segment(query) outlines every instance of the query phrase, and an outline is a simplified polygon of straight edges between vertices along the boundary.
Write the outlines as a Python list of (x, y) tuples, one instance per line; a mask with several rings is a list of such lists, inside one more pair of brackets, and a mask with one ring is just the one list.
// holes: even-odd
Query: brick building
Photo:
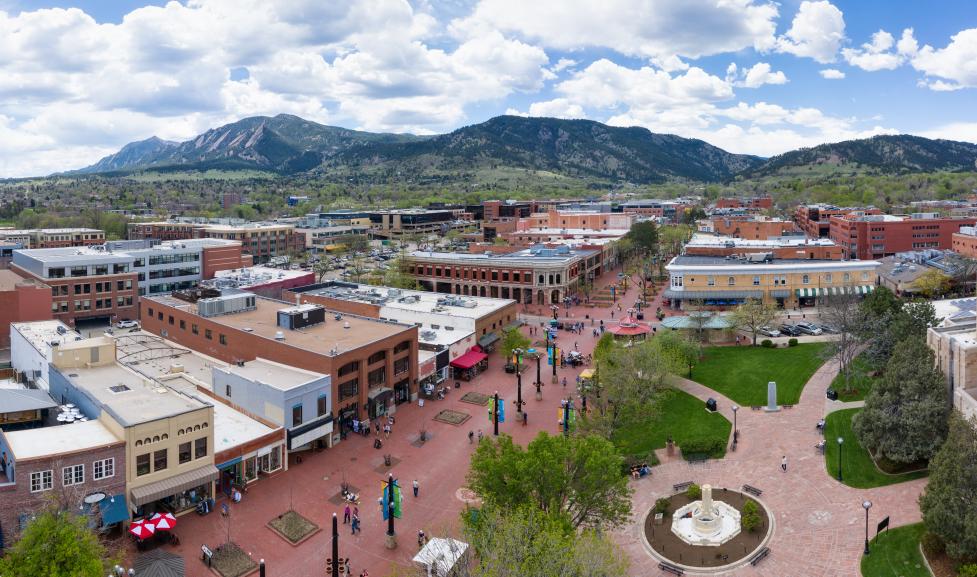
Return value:
[(830, 219), (834, 216), (842, 216), (854, 211), (859, 211), (867, 215), (874, 214), (881, 214), (881, 210), (871, 207), (864, 208), (852, 207), (841, 207), (825, 204), (811, 204), (797, 206), (794, 219), (799, 229), (811, 238), (830, 238)]
[(571, 229), (604, 230), (629, 230), (637, 219), (637, 215), (633, 213), (592, 212), (588, 211), (558, 211), (552, 209), (546, 212), (534, 214), (518, 221), (517, 230), (530, 230), (536, 228)]
[(14, 242), (21, 244), (23, 248), (50, 248), (98, 245), (105, 243), (105, 234), (103, 230), (86, 228), (60, 228), (56, 229), (0, 229), (0, 241)]
[(977, 227), (971, 226), (962, 226), (959, 231), (951, 234), (951, 250), (963, 256), (977, 259)]
[(243, 252), (252, 256), (254, 263), (265, 263), (273, 258), (305, 253), (305, 235), (295, 230), (295, 225), (283, 223), (243, 223), (239, 221), (222, 221), (214, 222), (189, 220), (187, 221), (170, 221), (129, 223), (126, 236), (131, 240), (147, 239), (160, 240), (181, 240), (207, 238), (229, 240), (241, 243)]
[(734, 237), (752, 240), (764, 240), (775, 237), (779, 237), (796, 233), (798, 230), (794, 222), (775, 218), (745, 216), (714, 216), (704, 221), (700, 221), (699, 231), (712, 233), (717, 235)]
[(140, 304), (143, 328), (180, 345), (229, 363), (245, 362), (260, 358), (332, 376), (333, 405), (342, 431), (349, 430), (353, 419), (371, 418), (394, 411), (397, 405), (406, 402), (416, 393), (418, 333), (417, 327), (326, 310), (322, 307), (307, 305), (300, 307), (238, 291), (227, 291), (218, 298), (181, 300), (178, 294), (143, 298)]
[(773, 200), (771, 196), (756, 196), (754, 197), (724, 197), (717, 200), (716, 204), (716, 208), (722, 209), (727, 208), (742, 208), (752, 210), (764, 210), (773, 208)]
[(777, 237), (764, 240), (753, 240), (696, 233), (684, 247), (684, 254), (704, 256), (724, 256), (757, 253), (769, 253), (779, 259), (798, 259), (839, 260), (843, 258), (842, 248), (829, 239), (808, 239), (807, 237), (795, 236)]
[(859, 211), (832, 217), (830, 221), (830, 238), (841, 247), (845, 258), (866, 260), (880, 258), (902, 252), (924, 249), (935, 249), (948, 250), (952, 248), (954, 234), (959, 232), (964, 226), (974, 226), (975, 217), (954, 218), (942, 217), (935, 213), (917, 213), (907, 216), (868, 214)]
[(25, 278), (10, 270), (0, 270), (0, 348), (6, 348), (10, 346), (10, 324), (19, 322), (45, 320), (52, 319), (52, 304), (51, 287), (30, 277)]

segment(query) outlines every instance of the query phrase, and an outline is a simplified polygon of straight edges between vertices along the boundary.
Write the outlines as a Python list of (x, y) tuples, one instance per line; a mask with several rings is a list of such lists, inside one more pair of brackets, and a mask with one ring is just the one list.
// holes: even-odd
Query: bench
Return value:
[(753, 405), (752, 407), (751, 405), (751, 410), (756, 411), (762, 410), (763, 407), (760, 405)]
[(750, 559), (750, 565), (754, 566), (758, 565), (761, 561), (769, 555), (770, 551), (769, 547), (764, 547), (752, 557)]
[(678, 491), (682, 491), (686, 489), (692, 485), (694, 481), (688, 481), (679, 483), (673, 485), (673, 490)]
[(697, 464), (706, 462), (709, 458), (709, 455), (704, 453), (696, 453), (686, 456), (686, 460), (690, 464)]
[(785, 404), (781, 406), (785, 409), (792, 409), (794, 405), (792, 404)]
[(670, 564), (661, 561), (658, 565), (659, 569), (667, 573), (670, 573), (679, 576), (684, 576), (684, 570), (680, 568)]
[(207, 567), (211, 567), (213, 554), (212, 550), (205, 545), (201, 545), (201, 560), (209, 566)]
[(744, 484), (742, 487), (743, 491), (751, 494), (757, 497), (762, 495), (763, 491), (757, 488), (747, 484)]

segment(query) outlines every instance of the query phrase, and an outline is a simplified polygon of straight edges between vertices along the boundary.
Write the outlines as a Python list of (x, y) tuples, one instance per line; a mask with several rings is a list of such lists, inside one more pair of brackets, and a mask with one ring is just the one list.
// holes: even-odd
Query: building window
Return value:
[(181, 319), (179, 322), (179, 327), (181, 330), (185, 330), (186, 328), (186, 321)]
[(708, 276), (707, 279), (707, 286), (715, 286), (715, 278), (712, 276)]
[(406, 351), (410, 349), (410, 341), (403, 341), (399, 343), (394, 347), (394, 354), (398, 354)]
[(386, 358), (386, 350), (381, 350), (369, 356), (368, 360), (368, 364), (373, 364), (383, 360)]
[(93, 479), (96, 480), (113, 477), (114, 475), (114, 458), (108, 458), (108, 459), (93, 461)]
[(727, 282), (728, 286), (734, 286), (735, 284), (735, 279), (733, 276), (729, 276), (731, 277), (728, 277)]
[(359, 370), (359, 365), (358, 361), (353, 361), (355, 362), (348, 363), (340, 368), (337, 375), (341, 377)]
[(191, 324), (191, 330), (192, 334), (197, 335), (199, 334), (199, 328), (197, 324)]
[(843, 279), (845, 283), (850, 282), (850, 273), (847, 272), (845, 273)]
[(672, 276), (671, 279), (671, 286), (674, 287), (682, 287), (683, 285), (684, 280), (682, 276)]
[(864, 272), (864, 270), (861, 274), (861, 278), (864, 282), (864, 280), (868, 280), (868, 272)]
[(178, 458), (179, 464), (183, 464), (189, 462), (191, 459), (191, 442), (181, 443), (178, 447)]
[(33, 472), (31, 473), (30, 482), (30, 491), (33, 493), (52, 489), (53, 485), (53, 470), (44, 470), (46, 471)]
[(142, 476), (150, 473), (150, 454), (148, 453), (136, 456), (136, 476)]
[(323, 394), (317, 398), (317, 416), (321, 417), (327, 414), (328, 410), (327, 406), (328, 404), (327, 399), (328, 399), (327, 395)]
[(219, 343), (226, 346), (227, 344), (227, 339), (225, 334), (219, 334)]
[(167, 458), (168, 449), (162, 449), (154, 452), (154, 462), (153, 471), (159, 471), (164, 470), (168, 467)]
[(754, 276), (753, 279), (753, 286), (760, 286), (760, 277), (758, 276)]
[(210, 329), (205, 329), (205, 338), (209, 340), (212, 340), (212, 330)]
[(806, 274), (802, 276), (802, 284), (808, 284), (810, 283), (810, 279), (809, 275)]
[(408, 371), (410, 366), (409, 357), (405, 357), (395, 360), (393, 367), (395, 376), (401, 374)]
[(207, 437), (202, 437), (194, 440), (194, 458), (197, 459), (207, 456)]
[(292, 407), (292, 427), (296, 427), (302, 424), (303, 420), (303, 408), (301, 404), (299, 404)]
[(342, 400), (359, 395), (358, 394), (358, 379), (353, 379), (339, 385), (339, 392), (340, 400)]
[(228, 399), (232, 397), (232, 389), (231, 385), (225, 385), (225, 395)]
[(79, 464), (77, 465), (69, 466), (63, 468), (63, 485), (64, 487), (83, 484), (85, 480), (84, 464)]
[(831, 283), (832, 281), (832, 277), (831, 273), (826, 273), (824, 279), (826, 283)]
[(368, 373), (368, 386), (371, 387), (381, 385), (385, 382), (386, 378), (385, 371), (385, 367), (381, 367)]

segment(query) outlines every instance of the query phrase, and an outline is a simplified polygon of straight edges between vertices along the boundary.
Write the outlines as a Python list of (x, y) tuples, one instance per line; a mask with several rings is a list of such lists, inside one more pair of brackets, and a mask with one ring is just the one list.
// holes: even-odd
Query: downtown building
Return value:
[(240, 242), (243, 253), (251, 256), (253, 263), (264, 264), (275, 258), (281, 258), (304, 253), (306, 248), (305, 235), (297, 230), (294, 224), (280, 223), (251, 223), (238, 219), (175, 219), (168, 221), (129, 223), (126, 234), (130, 240), (146, 239), (164, 241), (169, 240), (216, 239)]
[(877, 259), (903, 252), (927, 249), (950, 250), (953, 246), (954, 235), (961, 232), (964, 227), (973, 227), (977, 217), (942, 217), (936, 213), (916, 213), (909, 215), (894, 215), (872, 214), (856, 210), (845, 215), (831, 216), (829, 237), (841, 247), (845, 258), (866, 260)]

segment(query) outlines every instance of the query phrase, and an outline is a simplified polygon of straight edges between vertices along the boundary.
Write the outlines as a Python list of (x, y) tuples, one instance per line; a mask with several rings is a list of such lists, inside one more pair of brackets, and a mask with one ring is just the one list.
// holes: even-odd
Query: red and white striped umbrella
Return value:
[(130, 524), (129, 531), (131, 533), (140, 539), (144, 539), (154, 534), (156, 529), (155, 525), (148, 521), (143, 519), (143, 520), (136, 521)]
[(168, 512), (164, 513), (156, 513), (150, 518), (149, 522), (153, 524), (155, 530), (171, 530), (177, 525), (177, 520), (174, 515)]

